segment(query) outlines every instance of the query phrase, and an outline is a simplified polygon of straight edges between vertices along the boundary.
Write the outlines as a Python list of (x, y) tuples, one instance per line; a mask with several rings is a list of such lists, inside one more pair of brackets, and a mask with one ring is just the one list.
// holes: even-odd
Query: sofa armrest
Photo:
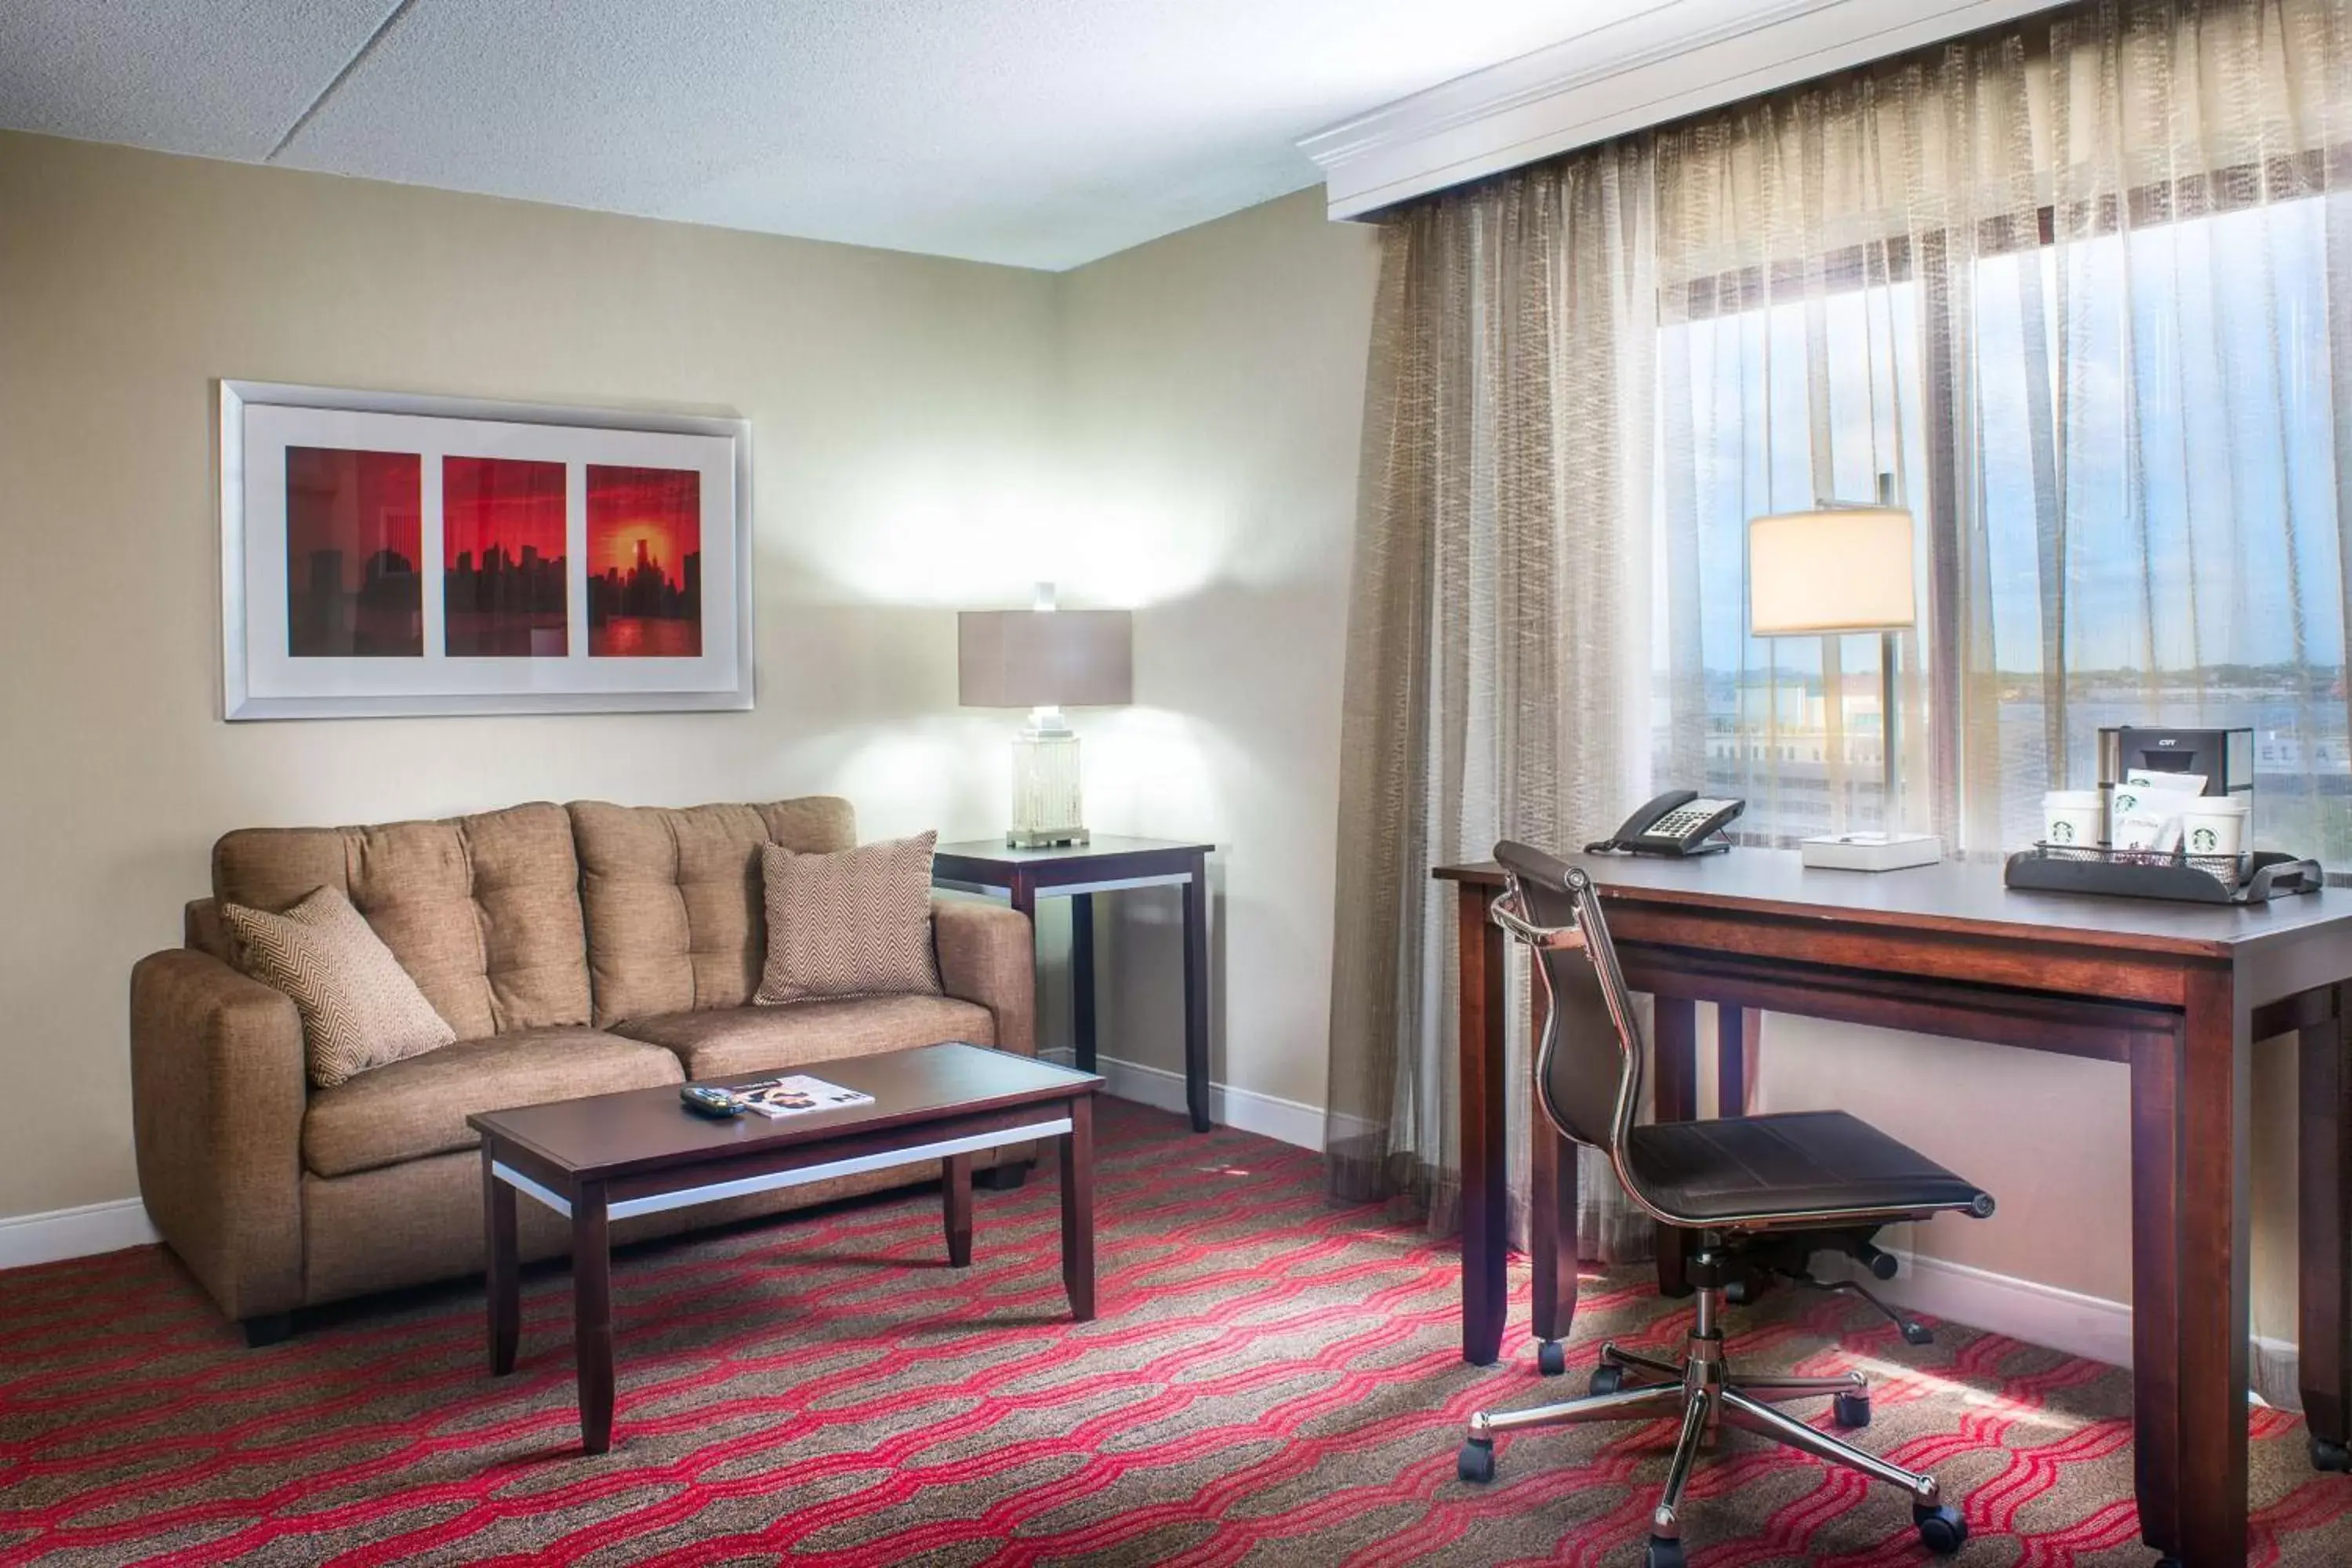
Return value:
[(934, 942), (944, 989), (950, 995), (986, 1006), (994, 1019), (997, 1048), (1034, 1056), (1034, 944), (1030, 918), (1003, 905), (976, 900), (934, 898), (932, 907)]
[(152, 954), (135, 965), (131, 981), (131, 1046), (135, 1153), (143, 1202), (157, 1229), (228, 1316), (239, 1320), (286, 1311), (301, 1303), (302, 1281), (299, 1145), (307, 1093), (303, 1034), (295, 1005), (288, 996), (203, 952), (177, 950)]

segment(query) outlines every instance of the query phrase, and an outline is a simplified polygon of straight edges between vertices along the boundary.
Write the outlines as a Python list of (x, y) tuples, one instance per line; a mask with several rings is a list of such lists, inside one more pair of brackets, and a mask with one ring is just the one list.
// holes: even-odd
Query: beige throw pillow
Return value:
[(315, 1087), (330, 1088), (369, 1069), (430, 1051), (453, 1041), (456, 1036), (367, 921), (341, 891), (322, 885), (281, 915), (234, 904), (222, 906), (244, 972), (291, 996), (303, 1024), (310, 1079)]
[(819, 997), (940, 993), (930, 931), (930, 868), (937, 834), (933, 832), (827, 854), (799, 854), (772, 844), (761, 847), (767, 931), (766, 962), (755, 1001), (768, 1005)]

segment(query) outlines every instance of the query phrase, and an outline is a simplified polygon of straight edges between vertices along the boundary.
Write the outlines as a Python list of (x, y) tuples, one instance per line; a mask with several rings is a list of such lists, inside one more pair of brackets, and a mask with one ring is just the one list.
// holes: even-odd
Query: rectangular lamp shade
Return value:
[(1750, 632), (1758, 636), (1890, 630), (1915, 625), (1914, 521), (1909, 511), (1889, 507), (1854, 507), (1769, 515), (1752, 520), (1748, 536)]
[(971, 611), (959, 613), (959, 702), (964, 707), (1024, 708), (1124, 705), (1131, 701), (1131, 612), (1124, 610), (1058, 610)]

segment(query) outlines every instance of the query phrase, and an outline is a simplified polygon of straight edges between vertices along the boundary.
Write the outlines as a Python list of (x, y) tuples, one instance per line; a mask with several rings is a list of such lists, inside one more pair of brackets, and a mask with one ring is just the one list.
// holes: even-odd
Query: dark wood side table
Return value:
[(1067, 897), (1071, 900), (1074, 1033), (1076, 1066), (1093, 1072), (1097, 1058), (1092, 898), (1097, 893), (1174, 884), (1183, 887), (1184, 1051), (1187, 1102), (1193, 1131), (1210, 1130), (1205, 858), (1213, 845), (1099, 835), (1089, 845), (1027, 849), (1009, 848), (997, 839), (940, 844), (934, 852), (933, 882), (939, 886), (975, 892), (1006, 891), (1013, 908), (1034, 919), (1039, 898)]
[[(1601, 889), (1627, 983), (1654, 995), (1653, 1110), (1660, 1121), (1696, 1117), (1696, 1007), (1718, 1009), (1722, 1104), (1743, 1102), (1740, 1049), (1748, 1011), (1783, 1012), (2113, 1061), (2128, 1066), (2131, 1116), (2135, 1470), (2142, 1538), (2169, 1563), (2198, 1568), (2244, 1563), (2247, 1545), (2251, 1055), (2253, 1041), (2293, 1034), (2300, 1055), (2300, 1380), (2316, 1464), (2341, 1468), (2352, 1422), (2352, 1362), (2346, 1356), (2352, 1264), (2352, 896), (2338, 889), (2247, 908), (2008, 891), (1997, 866), (1955, 862), (1879, 874), (1804, 869), (1796, 853), (1747, 849), (1698, 860), (1572, 856)], [(1455, 889), (1459, 945), (1465, 1360), (1495, 1361), (1506, 1325), (1505, 1129), (1506, 938), (1487, 919), (1504, 879), (1493, 864), (1435, 868)], [(1534, 1118), (1531, 1233), (1536, 1336), (1565, 1339), (1575, 1303), (1572, 1216), (1578, 1201), (1574, 1149), (1539, 1115)], [(1686, 1289), (1680, 1246), (1660, 1246), (1659, 1285), (1671, 1294)], [(1993, 1194), (2034, 1175), (2030, 1168), (1984, 1173)]]
[(575, 1352), (583, 1450), (595, 1455), (609, 1448), (615, 1397), (608, 1226), (614, 1220), (899, 1164), (938, 1162), (942, 1174), (944, 1239), (951, 1266), (967, 1267), (972, 1245), (971, 1156), (979, 1151), (1048, 1138), (1059, 1147), (1064, 1285), (1076, 1320), (1095, 1317), (1092, 1107), (1101, 1079), (1019, 1055), (958, 1042), (815, 1063), (812, 1076), (871, 1095), (873, 1103), (772, 1121), (755, 1114), (718, 1121), (685, 1110), (675, 1087), (632, 1090), (468, 1116), (481, 1138), (487, 1254), (489, 1366), (494, 1376), (513, 1371), (520, 1332), (517, 1195), (524, 1194), (571, 1221)]

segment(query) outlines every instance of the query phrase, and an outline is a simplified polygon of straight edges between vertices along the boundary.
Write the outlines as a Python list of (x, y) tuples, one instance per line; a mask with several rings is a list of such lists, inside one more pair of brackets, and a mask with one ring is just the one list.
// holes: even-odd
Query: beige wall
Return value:
[[(1379, 247), (1372, 230), (1326, 222), (1318, 188), (1181, 233), (1065, 275), (1060, 308), (1066, 383), (1066, 437), (1072, 480), (1115, 547), (1152, 563), (1156, 605), (1137, 620), (1137, 692), (1151, 706), (1102, 717), (1088, 774), (1090, 816), (1106, 826), (1214, 841), (1213, 1079), (1235, 1089), (1319, 1108), (1325, 1096), (1340, 682), (1361, 399)], [(1101, 1046), (1104, 1052), (1176, 1072), (1181, 1068), (1180, 907), (1173, 893), (1126, 894), (1100, 916), (1106, 955)]]
[[(178, 941), (180, 901), (205, 890), (208, 843), (236, 825), (374, 820), (586, 796), (667, 804), (837, 790), (855, 797), (869, 835), (927, 827), (975, 836), (1003, 822), (1005, 723), (954, 708), (952, 604), (1025, 603), (1033, 552), (1056, 544), (1043, 501), (1056, 384), (1052, 276), (12, 135), (0, 135), (0, 605), (8, 679), (0, 684), (0, 1216), (130, 1196), (125, 977), (138, 954)], [(567, 403), (742, 413), (752, 422), (757, 511), (758, 710), (740, 714), (223, 724), (219, 718), (212, 380), (222, 376)]]

